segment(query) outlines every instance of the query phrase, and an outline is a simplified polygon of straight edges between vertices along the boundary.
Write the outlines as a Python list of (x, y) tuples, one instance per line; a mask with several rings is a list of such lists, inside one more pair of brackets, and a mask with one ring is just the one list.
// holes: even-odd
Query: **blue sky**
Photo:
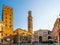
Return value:
[(32, 11), (33, 21), (33, 30), (36, 31), (34, 30), (45, 29), (52, 30), (54, 23), (60, 12), (60, 0), (0, 0), (0, 21), (2, 17), (2, 8), (3, 4), (8, 6), (12, 8), (13, 8), (14, 22), (14, 30), (18, 28), (20, 28), (28, 30), (28, 24), (27, 26), (28, 22), (27, 23), (28, 19), (27, 21), (28, 14), (28, 11), (31, 10)]

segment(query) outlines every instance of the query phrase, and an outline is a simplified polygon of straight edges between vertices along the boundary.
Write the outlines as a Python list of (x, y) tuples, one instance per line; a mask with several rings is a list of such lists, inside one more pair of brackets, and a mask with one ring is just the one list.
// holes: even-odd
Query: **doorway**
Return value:
[(42, 36), (39, 36), (39, 42), (42, 42)]

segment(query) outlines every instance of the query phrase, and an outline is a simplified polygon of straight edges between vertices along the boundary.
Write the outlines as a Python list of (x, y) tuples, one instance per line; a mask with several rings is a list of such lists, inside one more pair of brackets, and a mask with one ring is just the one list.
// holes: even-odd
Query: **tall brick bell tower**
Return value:
[(33, 30), (33, 26), (32, 19), (32, 12), (30, 11), (28, 11), (28, 33), (29, 31), (32, 35)]
[[(13, 43), (13, 9), (7, 6), (3, 5), (2, 12), (2, 22), (3, 22), (5, 26), (3, 28), (3, 43), (11, 43), (9, 42)], [(8, 41), (8, 39), (9, 39), (9, 40)]]

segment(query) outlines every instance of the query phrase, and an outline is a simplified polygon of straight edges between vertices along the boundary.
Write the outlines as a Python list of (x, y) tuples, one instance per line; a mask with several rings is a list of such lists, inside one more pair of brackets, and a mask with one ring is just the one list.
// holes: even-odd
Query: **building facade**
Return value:
[(2, 43), (3, 36), (3, 32), (4, 24), (1, 20), (0, 23), (0, 43)]
[[(32, 16), (32, 12), (30, 11), (28, 11), (28, 31), (24, 30), (19, 28), (15, 30), (15, 33), (17, 33), (15, 37), (19, 37), (17, 39), (18, 42), (24, 42), (22, 43), (27, 42), (31, 42), (32, 41), (33, 29)], [(21, 39), (21, 37), (22, 37), (22, 38)], [(16, 41), (16, 40), (15, 39), (15, 41)]]
[(48, 41), (51, 37), (50, 33), (52, 32), (48, 30), (39, 29), (41, 30), (34, 31), (34, 41), (37, 42), (44, 42)]
[(2, 12), (2, 21), (5, 25), (3, 28), (3, 43), (10, 43), (8, 42), (12, 40), (11, 36), (13, 36), (13, 9), (7, 6), (3, 5)]
[(14, 39), (15, 42), (19, 43), (23, 42), (21, 43), (31, 42), (30, 38), (31, 40), (31, 36), (32, 34), (27, 31), (20, 28), (19, 28), (14, 31), (15, 33), (15, 37), (13, 37), (17, 39)]
[(57, 18), (54, 25), (51, 35), (52, 37), (56, 42), (60, 43), (60, 18)]
[[(2, 35), (3, 39), (3, 42), (2, 40), (3, 44), (7, 43), (20, 42), (28, 42), (26, 41), (31, 42), (32, 32), (33, 30), (32, 17), (31, 11), (28, 11), (28, 31), (26, 31), (22, 29), (19, 28), (14, 31), (13, 26), (14, 22), (13, 24), (13, 9), (7, 6), (3, 5), (2, 12), (2, 21), (4, 24), (5, 25), (2, 30), (4, 31), (2, 32), (1, 30), (1, 36), (3, 32), (3, 37)], [(23, 39), (22, 40), (22, 38), (23, 38)]]

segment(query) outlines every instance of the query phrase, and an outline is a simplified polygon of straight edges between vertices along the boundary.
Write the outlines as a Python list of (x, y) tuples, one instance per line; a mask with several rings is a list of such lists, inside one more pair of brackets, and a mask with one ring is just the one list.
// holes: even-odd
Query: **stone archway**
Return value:
[(3, 44), (13, 43), (13, 36), (7, 36), (9, 37), (4, 37), (2, 41)]
[(42, 42), (42, 36), (39, 36), (39, 42)]
[(17, 43), (18, 39), (17, 35), (14, 35), (13, 38), (13, 43)]

